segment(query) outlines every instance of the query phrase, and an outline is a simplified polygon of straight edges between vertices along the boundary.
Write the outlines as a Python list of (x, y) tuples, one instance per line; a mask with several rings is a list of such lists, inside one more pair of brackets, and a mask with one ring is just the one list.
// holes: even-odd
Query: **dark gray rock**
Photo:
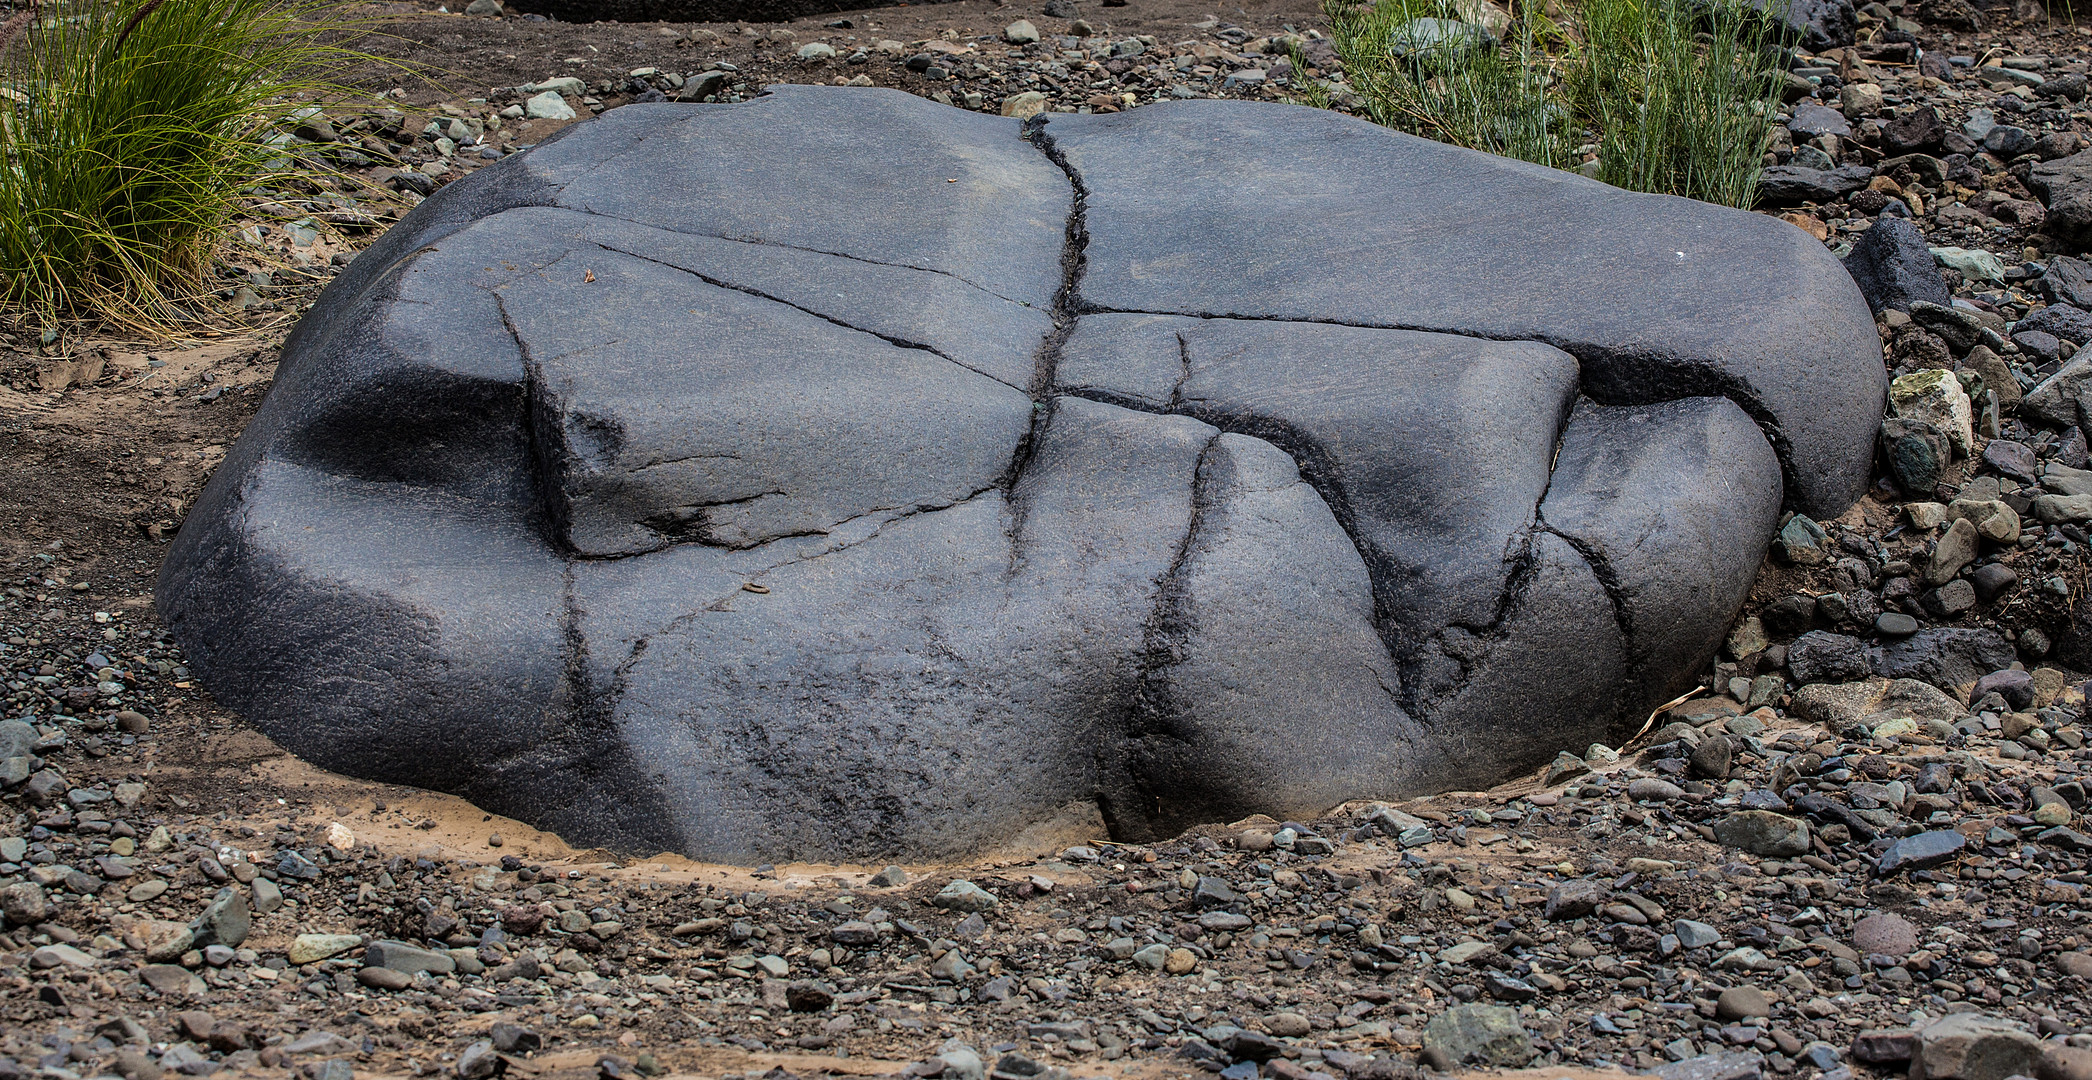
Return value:
[[(1627, 660), (1630, 677), (1645, 688), (1652, 705), (1684, 691), (1693, 681), (1684, 675), (1695, 658), (1712, 655), (1727, 632), (1698, 613), (1741, 606), (1767, 546), (1749, 539), (1768, 535), (1777, 523), (1779, 463), (1748, 416), (1728, 400), (1697, 398), (1640, 407), (1602, 407), (1583, 400), (1567, 427), (1541, 514), (1545, 528), (1565, 539), (1616, 585), (1615, 595), (1629, 632)], [(1709, 541), (1721, 535), (1720, 556), (1708, 560)], [(1682, 534), (1673, 526), (1682, 520), (1695, 522), (1693, 534)]]
[[(527, 347), (535, 383), (534, 432), (552, 524), (565, 548), (591, 558), (631, 555), (686, 541), (743, 550), (892, 509), (949, 506), (996, 485), (1029, 430), (1033, 410), (1026, 390), (1033, 356), (1052, 327), (1045, 313), (1003, 301), (941, 274), (908, 274), (935, 304), (872, 303), (903, 272), (801, 252), (701, 237), (650, 238), (642, 225), (572, 221), (565, 211), (521, 209), (496, 219), (520, 247), (532, 231), (574, 228), (597, 250), (566, 257), (492, 290), (508, 327)], [(706, 355), (638, 381), (624, 377), (662, 344), (621, 330), (667, 304), (687, 308), (680, 330), (706, 340)], [(765, 349), (793, 356), (790, 386), (773, 373), (749, 370), (744, 359)], [(573, 311), (577, 288), (595, 302)], [(787, 421), (773, 414), (788, 399), (794, 412)]]
[(1775, 206), (1790, 206), (1805, 203), (1822, 203), (1831, 201), (1866, 187), (1874, 174), (1872, 169), (1859, 165), (1838, 166), (1832, 169), (1818, 169), (1789, 165), (1767, 167), (1761, 171), (1759, 194), (1762, 202)]
[(543, 1035), (530, 1028), (511, 1023), (501, 1022), (493, 1025), (489, 1033), (493, 1048), (500, 1053), (515, 1054), (531, 1054), (543, 1047)]
[(2024, 129), (2010, 125), (1998, 125), (1985, 134), (1981, 142), (1984, 149), (2003, 160), (2008, 161), (2022, 154), (2033, 152), (2037, 138)]
[(1823, 631), (1814, 631), (1797, 638), (1788, 648), (1787, 663), (1797, 682), (1805, 684), (1820, 682), (1844, 682), (1865, 677), (1869, 671), (1867, 650), (1863, 642), (1850, 636)]
[(2033, 362), (2040, 363), (2056, 360), (2060, 354), (2060, 341), (2052, 335), (2041, 331), (2023, 331), (2012, 334), (2012, 339)]
[(35, 748), (42, 738), (34, 726), (23, 720), (12, 719), (0, 722), (0, 758), (23, 757), (35, 755)]
[(237, 948), (245, 940), (251, 927), (252, 916), (245, 898), (237, 888), (220, 888), (201, 914), (191, 925), (193, 947), (200, 948), (214, 944)]
[(2079, 73), (2068, 72), (2048, 75), (2043, 82), (2035, 87), (2035, 93), (2039, 96), (2050, 98), (2061, 98), (2071, 102), (2077, 102), (2083, 100), (2087, 93), (2088, 81), (2085, 75)]
[(1925, 611), (1936, 619), (1949, 620), (1957, 618), (1974, 607), (1977, 601), (1977, 595), (1974, 587), (1967, 579), (1955, 578), (1921, 595), (1919, 602)]
[(1926, 421), (1887, 418), (1882, 423), (1880, 433), (1881, 453), (1891, 475), (1906, 494), (1928, 498), (1938, 485), (1950, 460), (1951, 449), (1945, 433)]
[[(2067, 467), (2082, 470), (2092, 465), (2092, 448), (2088, 446), (2082, 425), (2073, 424), (2065, 427), (2061, 443), (2055, 450), (2053, 460)], [(2088, 400), (2086, 412), (2092, 412), (2092, 400)], [(2092, 370), (2092, 363), (2087, 363), (2086, 370)]]
[(1982, 455), (1983, 463), (2001, 474), (2018, 480), (2024, 483), (2031, 483), (2038, 479), (2040, 467), (2040, 458), (2031, 447), (2017, 441), (2002, 439), (1993, 439), (1986, 446)]
[(2028, 175), (2027, 184), (2041, 199), (2048, 212), (2043, 230), (2065, 242), (2081, 246), (2092, 241), (2092, 151), (2083, 151), (2070, 156), (2035, 164)]
[(1910, 1060), (1917, 1045), (1917, 1033), (1908, 1029), (1865, 1030), (1853, 1038), (1853, 1057), (1860, 1062), (1879, 1065), (1904, 1063)]
[[(1339, 801), (1490, 783), (1637, 723), (1706, 667), (1761, 561), (1786, 493), (1827, 519), (1864, 486), (1884, 374), (1863, 299), (1821, 247), (1785, 224), (1444, 147), (1322, 111), (1207, 101), (1021, 127), (894, 92), (790, 87), (746, 105), (622, 107), (443, 189), (341, 274), (289, 340), (274, 390), (191, 514), (161, 578), (160, 605), (207, 685), (298, 754), (361, 777), (449, 790), (579, 841), (738, 860), (970, 852), (1028, 829), (1144, 837), (1257, 812), (1304, 818)], [(1284, 243), (1237, 243), (1275, 215), (1307, 224)], [(1524, 208), (1515, 220), (1473, 217), (1475, 200)], [(1151, 183), (1157, 156), (1183, 162), (1173, 188)], [(1062, 157), (1083, 181), (1082, 228)]]
[(481, 1040), (470, 1044), (460, 1052), (452, 1070), (460, 1080), (485, 1080), (502, 1071), (503, 1065), (491, 1041)]
[[(2081, 414), (2092, 411), (2092, 356), (2075, 356), (2053, 375), (2028, 390), (2021, 403), (2021, 414), (2054, 426), (2071, 428), (2076, 434), (2081, 448), (2083, 437), (2081, 423), (2089, 418)], [(2064, 460), (2066, 454), (2059, 451), (2058, 460)]]
[(1833, 551), (1827, 532), (1811, 518), (1803, 514), (1795, 514), (1781, 527), (1773, 543), (1787, 561), (1800, 565), (1820, 565), (1829, 560)]
[(1705, 738), (1694, 748), (1687, 761), (1693, 775), (1702, 778), (1716, 780), (1725, 780), (1729, 773), (1734, 750), (1728, 739), (1722, 735)]
[(2015, 333), (2041, 332), (2078, 344), (2092, 343), (2092, 313), (2070, 304), (2059, 303), (2037, 310), (2015, 324)]
[(1991, 563), (1979, 567), (1970, 573), (1968, 580), (1979, 600), (1984, 603), (1990, 603), (2011, 590), (2020, 580), (2018, 573), (2004, 563)]
[(1939, 146), (1947, 131), (1946, 125), (1937, 108), (1929, 105), (1901, 110), (1897, 116), (1882, 125), (1882, 151), (1891, 157), (1934, 150)]
[(1203, 907), (1226, 906), (1240, 902), (1240, 896), (1234, 892), (1224, 880), (1216, 877), (1206, 876), (1199, 879), (1193, 891), (1192, 899), (1195, 904)]
[(1800, 141), (1827, 134), (1845, 137), (1852, 135), (1852, 130), (1845, 116), (1836, 109), (1817, 104), (1798, 104), (1794, 109), (1791, 118), (1786, 126)]
[(1976, 344), (1984, 324), (1972, 312), (1935, 302), (1915, 301), (1909, 310), (1914, 322), (1942, 339), (1954, 355), (1964, 355)]
[(1993, 672), (1980, 678), (1970, 692), (1971, 701), (1976, 701), (1993, 692), (2000, 694), (2013, 709), (2023, 711), (2031, 707), (2035, 694), (2035, 687), (2031, 674), (2023, 670), (2006, 669)]
[(1966, 838), (1956, 831), (1940, 830), (1920, 833), (1897, 840), (1881, 853), (1875, 873), (1884, 877), (1903, 872), (1919, 870), (1942, 864), (1955, 858), (1966, 845)]
[(1547, 895), (1543, 915), (1548, 920), (1565, 920), (1582, 918), (1591, 914), (1611, 896), (1611, 889), (1605, 882), (1588, 879), (1572, 879), (1551, 887)]
[(1947, 171), (1945, 164), (1940, 158), (1922, 153), (1912, 153), (1886, 159), (1879, 163), (1878, 172), (1904, 182), (1914, 180), (1921, 183), (1936, 184), (1943, 182)]
[(1760, 619), (1767, 632), (1776, 638), (1789, 638), (1805, 632), (1811, 628), (1818, 612), (1817, 598), (1804, 594), (1793, 594), (1768, 604), (1760, 613)]
[[(2058, 255), (2051, 258), (2039, 284), (2043, 295), (2053, 304), (2067, 304), (2080, 309), (2092, 309), (2092, 263), (2067, 256)], [(2018, 332), (2025, 332), (2025, 327), (2017, 327), (2015, 334), (2016, 341)]]
[(1952, 299), (1920, 230), (1908, 220), (1883, 216), (1861, 235), (1843, 262), (1873, 310), (1895, 309), (1909, 311), (1913, 302), (1925, 302), (1946, 306)]
[[(1087, 308), (1260, 318), (1305, 318), (1547, 342), (1578, 358), (1586, 394), (1604, 405), (1730, 394), (1722, 386), (1750, 386), (1753, 419), (1772, 432), (1786, 470), (1790, 503), (1827, 520), (1865, 490), (1867, 452), (1886, 392), (1877, 337), (1856, 288), (1821, 244), (1778, 221), (1679, 199), (1625, 193), (1545, 168), (1388, 133), (1329, 112), (1293, 114), (1279, 127), (1265, 105), (1227, 103), (1170, 104), (1109, 115), (1055, 115), (1046, 130), (1088, 189), (1089, 263), (1079, 293)], [(1313, 223), (1277, 249), (1247, 227), (1273, 218)], [(1162, 186), (1152, 182), (1154, 160), (1178, 158), (1215, 163)], [(1434, 243), (1464, 253), (1417, 275), (1414, 261)], [(1362, 199), (1392, 176), (1404, 177), (1400, 197)], [(1746, 282), (1727, 271), (1738, 264), (1780, 268)], [(1477, 214), (1482, 204), (1520, 207), (1516, 215)], [(1332, 258), (1351, 268), (1344, 275), (1326, 272)], [(1196, 125), (1173, 119), (1196, 112)]]
[(1811, 53), (1853, 45), (1858, 24), (1856, 6), (1848, 0), (1749, 0), (1750, 6), (1780, 21), (1791, 39)]
[(1948, 627), (1923, 630), (1903, 640), (1869, 649), (1868, 660), (1873, 673), (1892, 679), (1909, 678), (1923, 681), (1953, 693), (1985, 675), (2008, 666), (2017, 658), (2012, 644), (1990, 629)]

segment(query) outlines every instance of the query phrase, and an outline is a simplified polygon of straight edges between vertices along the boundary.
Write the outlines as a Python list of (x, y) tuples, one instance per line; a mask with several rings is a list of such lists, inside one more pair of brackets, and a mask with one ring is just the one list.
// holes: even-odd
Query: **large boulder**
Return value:
[(1341, 800), (1488, 784), (1637, 724), (1702, 670), (1742, 602), (1783, 506), (1832, 517), (1864, 489), (1885, 377), (1866, 304), (1835, 258), (1785, 223), (1418, 140), (1323, 110), (1195, 101), (1020, 125), (888, 91), (790, 87), (744, 105), (629, 105), (457, 182), (420, 206), (338, 278), (291, 337), (272, 393), (189, 517), (162, 574), (159, 603), (210, 689), (298, 754), (353, 775), (449, 790), (583, 842), (728, 860), (957, 854), (1059, 830), (1150, 837), (1201, 819), (1310, 814)]

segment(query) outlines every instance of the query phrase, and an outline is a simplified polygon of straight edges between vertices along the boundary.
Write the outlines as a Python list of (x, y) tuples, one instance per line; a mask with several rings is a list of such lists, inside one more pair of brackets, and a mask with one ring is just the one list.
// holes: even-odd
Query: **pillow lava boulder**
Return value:
[(1422, 141), (1327, 111), (1213, 100), (1017, 123), (882, 90), (788, 87), (745, 105), (629, 105), (458, 182), (420, 206), (335, 280), (286, 345), (276, 386), (179, 533), (158, 602), (209, 689), (296, 753), (345, 774), (451, 791), (582, 842), (732, 861), (950, 855), (1104, 828), (1133, 839), (1257, 811), (1304, 816), (1344, 800), (1488, 784), (1618, 732), (1696, 679), (1741, 604), (1783, 507), (1833, 515), (1863, 492), (1886, 379), (1867, 306), (1836, 258), (1783, 222)]

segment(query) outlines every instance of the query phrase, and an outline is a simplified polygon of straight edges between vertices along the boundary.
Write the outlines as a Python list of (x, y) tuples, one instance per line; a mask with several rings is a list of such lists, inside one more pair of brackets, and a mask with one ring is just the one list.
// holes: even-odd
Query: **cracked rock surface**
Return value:
[(1885, 381), (1869, 309), (1834, 258), (1784, 223), (1414, 140), (1331, 112), (1193, 101), (1114, 116), (1053, 115), (1025, 126), (887, 91), (784, 87), (745, 105), (630, 105), (455, 183), (417, 209), (335, 281), (287, 344), (276, 388), (190, 515), (163, 572), (158, 602), (212, 691), (295, 752), (339, 772), (451, 791), (582, 842), (731, 861), (955, 855), (1058, 834), (1157, 838), (1199, 821), (1312, 814), (1344, 800), (1485, 785), (1629, 728), (1697, 679), (1743, 600), (1784, 507), (1833, 516), (1865, 489)]

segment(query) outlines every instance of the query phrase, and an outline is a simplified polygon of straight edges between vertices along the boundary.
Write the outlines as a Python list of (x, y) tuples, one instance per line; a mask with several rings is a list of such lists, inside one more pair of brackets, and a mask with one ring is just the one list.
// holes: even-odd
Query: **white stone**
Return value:
[(549, 90), (531, 97), (525, 104), (526, 115), (532, 119), (569, 120), (576, 118), (575, 112), (558, 92)]
[(1973, 443), (1973, 405), (1956, 374), (1942, 369), (1928, 369), (1897, 378), (1890, 384), (1889, 401), (1892, 414), (1898, 418), (1929, 423), (1940, 429), (1960, 455), (1969, 456)]

